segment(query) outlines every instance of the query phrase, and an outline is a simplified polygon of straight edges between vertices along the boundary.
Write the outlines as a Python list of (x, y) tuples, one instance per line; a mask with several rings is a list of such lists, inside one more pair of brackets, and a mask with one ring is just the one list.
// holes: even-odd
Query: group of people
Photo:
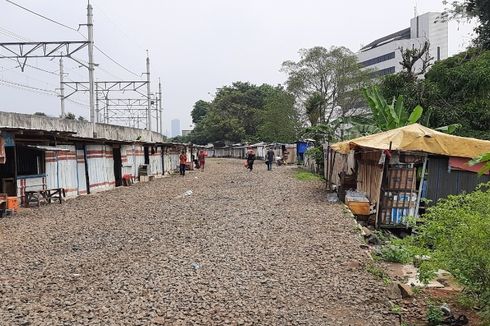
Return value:
[[(187, 163), (187, 155), (185, 151), (184, 152), (183, 150), (179, 156), (179, 163), (180, 161), (179, 167), (179, 171), (181, 176), (185, 176), (185, 174)], [(198, 152), (198, 156), (196, 162), (196, 168), (201, 169), (199, 170), (204, 171), (205, 161), (207, 154), (203, 149)]]
[[(246, 164), (245, 166), (250, 170), (248, 171), (252, 172), (254, 163), (256, 156), (255, 152), (252, 147), (247, 148), (246, 160)], [(272, 165), (274, 161), (275, 154), (272, 148), (270, 147), (267, 152), (265, 156), (265, 162), (267, 165), (267, 170), (270, 171), (272, 170)]]
[[(245, 166), (250, 172), (252, 172), (254, 163), (256, 158), (256, 154), (252, 147), (249, 147), (247, 150)], [(197, 159), (193, 161), (195, 161), (196, 168), (204, 171), (205, 162), (207, 154), (204, 150), (200, 150), (198, 153)], [(185, 176), (185, 174), (187, 163), (187, 154), (183, 150), (179, 156), (179, 160), (180, 164), (179, 167), (179, 171), (181, 176)], [(272, 165), (274, 161), (275, 154), (272, 148), (269, 148), (265, 156), (265, 162), (267, 165), (267, 170), (270, 171), (272, 170)]]

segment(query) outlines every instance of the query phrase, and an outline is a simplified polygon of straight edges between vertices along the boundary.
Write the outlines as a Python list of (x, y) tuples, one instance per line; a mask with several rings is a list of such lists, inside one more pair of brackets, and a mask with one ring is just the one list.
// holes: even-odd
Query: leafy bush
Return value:
[(407, 250), (405, 246), (393, 244), (383, 246), (378, 252), (377, 255), (379, 255), (382, 260), (389, 262), (399, 263), (406, 264), (412, 261), (412, 253)]
[(324, 164), (324, 155), (323, 148), (320, 146), (316, 146), (314, 147), (309, 147), (306, 152), (305, 155), (314, 159), (317, 165), (319, 166)]
[(444, 315), (441, 309), (437, 306), (433, 304), (428, 305), (427, 315), (427, 319), (428, 325), (432, 326), (436, 326), (441, 325)]
[(480, 187), (475, 191), (468, 194), (454, 195), (439, 201), (435, 206), (431, 207), (424, 216), (425, 223), (416, 227), (416, 237), (408, 237), (403, 240), (405, 244), (419, 248), (430, 256), (431, 260), (421, 261), (420, 272), (421, 279), (428, 280), (439, 267), (451, 272), (465, 288), (465, 293), (475, 299), (475, 303), (481, 307), (484, 315), (490, 316), (490, 192), (489, 183)]

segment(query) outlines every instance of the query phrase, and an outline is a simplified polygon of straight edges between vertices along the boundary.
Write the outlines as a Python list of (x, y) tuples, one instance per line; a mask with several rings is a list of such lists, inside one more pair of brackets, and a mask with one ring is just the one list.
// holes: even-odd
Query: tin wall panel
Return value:
[(86, 171), (86, 169), (84, 157), (84, 150), (82, 149), (78, 149), (80, 150), (76, 150), (77, 162), (77, 174), (78, 194), (80, 195), (87, 194)]
[(112, 153), (112, 147), (108, 145), (87, 145), (87, 161), (89, 174), (90, 190), (92, 192), (102, 191), (112, 189), (115, 187), (114, 164)]
[(435, 204), (440, 199), (452, 194), (460, 194), (463, 192), (472, 192), (476, 188), (478, 184), (490, 181), (490, 176), (480, 176), (476, 173), (467, 171), (455, 170), (449, 169), (449, 159), (446, 157), (430, 157), (428, 163), (427, 197), (431, 200), (431, 204)]
[(162, 175), (162, 167), (161, 148), (156, 148), (154, 154), (150, 154), (149, 161), (150, 159), (150, 174), (155, 176)]
[(64, 188), (67, 197), (76, 197), (78, 194), (78, 183), (77, 160), (77, 153), (74, 145), (59, 145), (58, 148), (66, 149), (69, 151), (46, 151), (46, 165), (47, 187), (48, 189), (59, 188)]
[(22, 199), (25, 195), (25, 191), (29, 191), (42, 190), (47, 188), (47, 184), (46, 177), (44, 176), (39, 176), (37, 177), (30, 177), (22, 178), (18, 177), (17, 180), (17, 196)]

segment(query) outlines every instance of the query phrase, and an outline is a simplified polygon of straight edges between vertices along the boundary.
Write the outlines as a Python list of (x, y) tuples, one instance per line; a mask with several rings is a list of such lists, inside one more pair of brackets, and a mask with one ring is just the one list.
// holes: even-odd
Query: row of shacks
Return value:
[(303, 161), (306, 150), (308, 146), (306, 141), (299, 141), (293, 144), (277, 143), (271, 143), (261, 142), (253, 144), (236, 144), (226, 145), (222, 143), (217, 143), (206, 146), (206, 150), (209, 157), (224, 158), (233, 158), (244, 159), (246, 158), (248, 149), (253, 149), (257, 159), (264, 160), (269, 149), (273, 149), (275, 158), (280, 157), (285, 164), (293, 164)]
[(490, 141), (455, 136), (442, 133), (417, 124), (408, 126), (331, 145), (325, 149), (325, 176), (329, 190), (336, 190), (340, 199), (346, 202), (356, 215), (364, 216), (378, 227), (406, 227), (409, 217), (418, 217), (428, 206), (449, 195), (472, 191), (480, 184), (490, 180), (490, 176), (477, 174), (482, 165), (470, 165), (469, 160), (490, 151)]
[(26, 191), (35, 191), (49, 189), (64, 188), (67, 197), (74, 197), (80, 195), (112, 189), (123, 184), (123, 178), (129, 178), (136, 181), (143, 175), (157, 178), (178, 169), (180, 152), (185, 151), (190, 162), (198, 149), (192, 145), (168, 143), (160, 134), (144, 130), (111, 125), (86, 123), (72, 120), (50, 118), (39, 116), (0, 112), (0, 193), (16, 196), (22, 201)]

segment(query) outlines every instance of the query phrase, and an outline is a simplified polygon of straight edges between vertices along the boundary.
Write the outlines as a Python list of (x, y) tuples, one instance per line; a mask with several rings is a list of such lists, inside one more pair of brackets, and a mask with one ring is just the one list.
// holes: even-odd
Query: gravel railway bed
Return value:
[[(61, 205), (57, 204), (25, 210), (13, 218), (0, 218), (0, 325), (308, 325), (398, 325), (397, 317), (389, 312), (390, 308), (383, 282), (367, 272), (365, 266), (370, 260), (360, 247), (362, 241), (351, 219), (344, 216), (341, 206), (327, 203), (322, 182), (296, 180), (293, 167), (274, 167), (270, 173), (262, 162), (257, 161), (253, 174), (246, 171), (241, 160), (223, 159), (208, 159), (205, 172), (194, 171), (183, 177), (177, 175), (114, 190), (72, 199)], [(192, 190), (192, 196), (182, 196), (187, 190)]]

